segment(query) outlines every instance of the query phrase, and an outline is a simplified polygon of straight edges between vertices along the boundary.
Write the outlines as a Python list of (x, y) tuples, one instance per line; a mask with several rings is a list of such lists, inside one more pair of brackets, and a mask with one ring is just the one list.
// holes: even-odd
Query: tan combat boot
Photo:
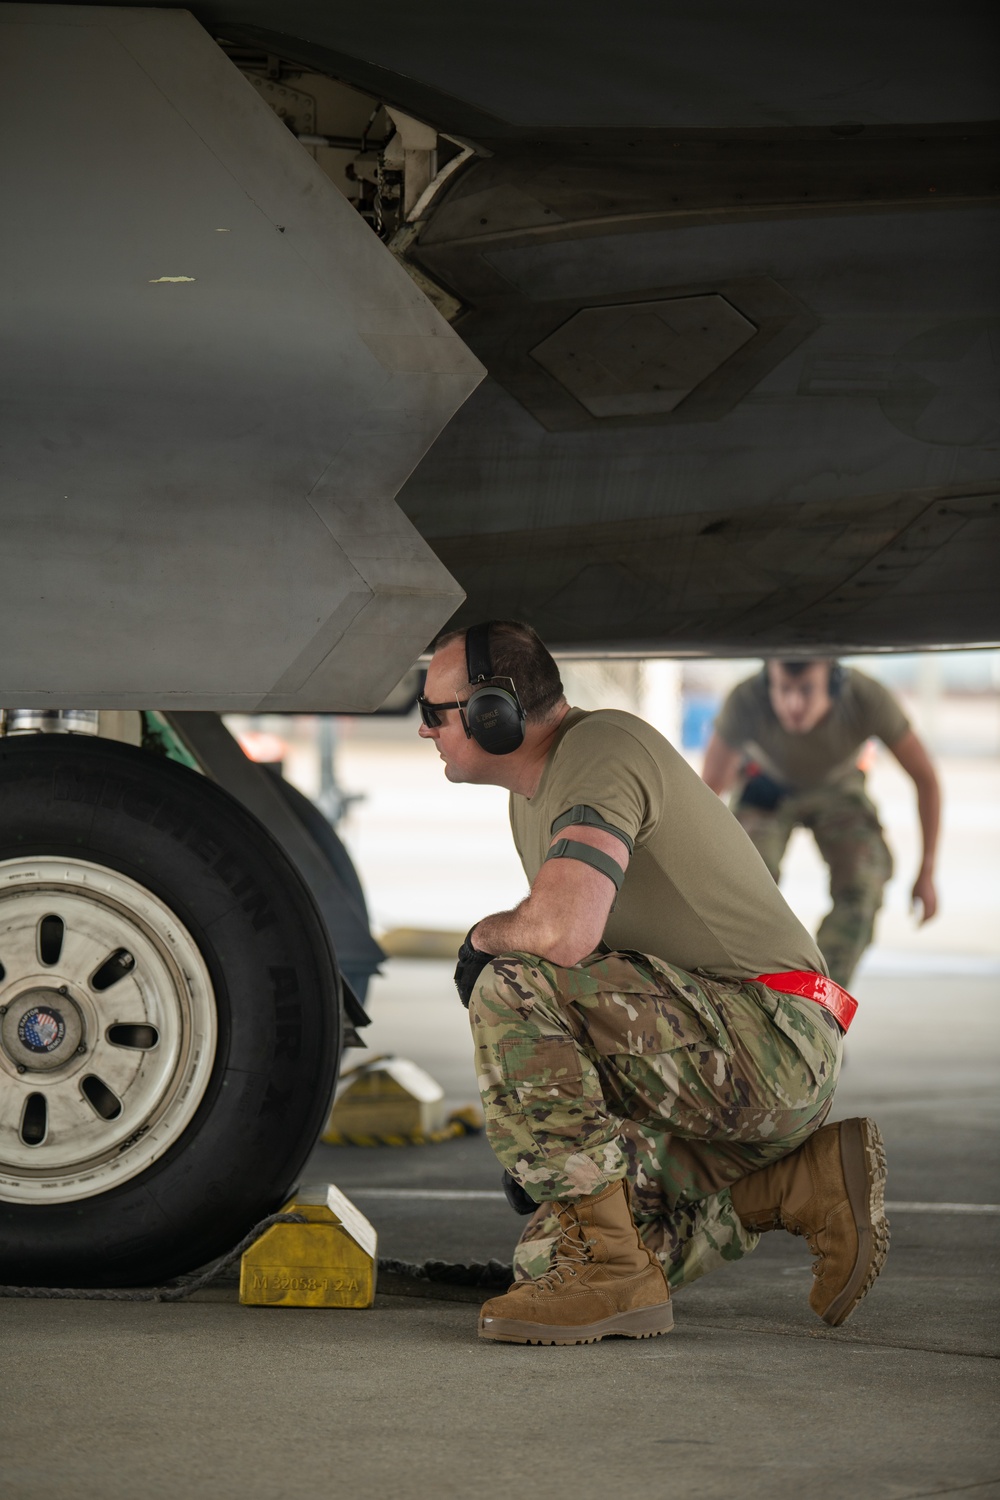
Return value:
[(516, 1283), (504, 1295), (491, 1299), (480, 1310), (479, 1337), (504, 1342), (552, 1345), (592, 1343), (612, 1335), (641, 1339), (669, 1331), (674, 1326), (669, 1291), (662, 1269), (653, 1254), (642, 1245), (632, 1217), (625, 1182), (617, 1181), (595, 1196), (550, 1204), (562, 1224), (551, 1268), (538, 1279)]
[(817, 1259), (813, 1266), (814, 1282), (809, 1301), (814, 1311), (832, 1327), (842, 1324), (873, 1285), (889, 1250), (889, 1225), (884, 1213), (885, 1157), (881, 1134), (873, 1120), (855, 1118), (820, 1128), (803, 1145), (783, 1159), (737, 1182), (731, 1189), (732, 1202), (744, 1226), (756, 1232), (780, 1227), (804, 1237)]

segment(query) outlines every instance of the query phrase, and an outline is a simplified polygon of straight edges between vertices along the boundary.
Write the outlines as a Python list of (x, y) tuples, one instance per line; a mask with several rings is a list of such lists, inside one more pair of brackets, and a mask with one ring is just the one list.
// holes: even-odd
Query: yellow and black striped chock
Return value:
[(410, 1060), (389, 1055), (382, 1055), (369, 1059), (341, 1077), (342, 1086), (322, 1136), (324, 1144), (379, 1147), (433, 1144), (483, 1129), (482, 1115), (473, 1107), (456, 1110), (446, 1115), (443, 1090), (424, 1070)]

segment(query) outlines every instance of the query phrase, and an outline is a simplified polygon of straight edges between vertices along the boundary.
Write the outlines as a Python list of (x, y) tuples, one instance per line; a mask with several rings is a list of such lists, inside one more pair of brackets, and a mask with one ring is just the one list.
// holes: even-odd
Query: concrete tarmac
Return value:
[[(466, 1500), (481, 1494), (559, 1500), (641, 1497), (910, 1500), (925, 1496), (1000, 1497), (1000, 1444), (996, 1416), (998, 1332), (1000, 970), (990, 963), (942, 963), (906, 974), (871, 973), (857, 985), (861, 1005), (834, 1114), (874, 1113), (886, 1134), (893, 1241), (885, 1273), (845, 1328), (828, 1330), (808, 1309), (809, 1257), (804, 1242), (780, 1232), (764, 1235), (758, 1252), (705, 1278), (675, 1298), (676, 1330), (660, 1339), (560, 1349), (483, 1345), (477, 1339), (475, 1304), (380, 1294), (374, 1309), (357, 1312), (241, 1308), (232, 1289), (208, 1290), (183, 1305), (0, 1300), (0, 1489), (8, 1500), (202, 1500), (302, 1500), (337, 1494), (356, 1500)], [(368, 1151), (318, 1147), (306, 1175), (340, 1185), (377, 1224), (381, 1254), (408, 1260), (507, 1259), (521, 1223), (498, 1195), (498, 1168), (481, 1136), (418, 1149)], [(395, 961), (372, 993), (371, 1049), (410, 1056), (438, 1077), (455, 1103), (475, 1099), (465, 1015), (450, 988), (448, 964)]]

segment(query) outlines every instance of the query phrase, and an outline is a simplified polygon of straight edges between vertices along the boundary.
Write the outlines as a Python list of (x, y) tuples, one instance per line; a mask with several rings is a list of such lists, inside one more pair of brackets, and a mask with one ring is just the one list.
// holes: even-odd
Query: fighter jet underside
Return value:
[[(913, 21), (911, 13), (839, 16), (836, 40), (815, 20), (780, 37), (750, 8), (734, 9), (723, 29), (688, 19), (682, 26), (655, 7), (628, 7), (610, 31), (602, 8), (575, 7), (572, 20), (515, 8), (498, 38), (484, 14), (442, 37), (390, 6), (347, 30), (284, 6), (281, 19), (235, 26), (235, 4), (212, 23), (308, 95), (310, 69), (334, 75), (434, 125), (450, 176), (415, 215), (384, 165), (381, 232), (489, 372), (401, 491), (398, 502), (468, 594), (457, 622), (498, 614), (525, 617), (562, 648), (726, 653), (911, 647), (995, 641), (1000, 625), (995, 577), (1000, 538), (996, 444), (1000, 428), (996, 96), (974, 49), (987, 21), (976, 9)], [(880, 81), (861, 63), (873, 53), (892, 59)]]
[[(52, 345), (89, 395), (102, 370), (92, 351), (116, 316), (131, 325), (136, 364), (123, 361), (116, 331), (113, 378), (155, 386), (155, 412), (126, 444), (87, 457), (92, 476), (109, 458), (116, 473), (82, 501), (78, 452), (69, 471), (34, 459), (39, 432), (18, 427), (40, 536), (19, 522), (22, 569), (8, 603), (29, 646), (2, 686), (6, 701), (222, 707), (365, 707), (459, 601), (425, 550), (421, 610), (411, 597), (399, 650), (385, 608), (362, 654), (336, 648), (367, 594), (357, 590), (329, 613), (329, 527), (337, 490), (374, 515), (397, 612), (417, 564), (416, 538), (404, 540), (402, 510), (467, 596), (455, 619), (520, 615), (562, 649), (731, 653), (977, 644), (997, 640), (998, 473), (997, 126), (984, 17), (975, 5), (915, 17), (901, 6), (838, 13), (836, 29), (736, 6), (726, 18), (676, 20), (658, 6), (594, 7), (508, 7), (502, 27), (488, 6), (420, 13), (389, 3), (349, 17), (326, 6), (222, 0), (192, 10), (219, 57), (281, 121), (306, 170), (335, 184), (486, 369), (487, 378), (418, 461), (477, 376), (450, 351), (453, 391), (437, 419), (393, 450), (365, 385), (310, 406), (326, 377), (318, 344), (302, 337), (270, 263), (240, 265), (236, 305), (230, 263), (205, 246), (216, 186), (170, 204), (171, 237), (198, 289), (154, 293), (199, 329), (172, 348), (134, 289), (97, 298), (99, 331), (83, 334), (90, 265), (43, 341), (29, 297), (25, 360), (10, 366), (22, 414), (39, 364), (41, 427), (53, 427)], [(36, 190), (47, 141), (74, 183), (104, 153), (95, 184), (108, 178), (115, 127), (131, 145), (123, 179), (145, 252), (126, 274), (164, 273), (162, 215), (142, 214), (141, 197), (171, 194), (175, 173), (137, 185), (127, 175), (162, 159), (132, 85), (72, 62), (65, 45), (72, 18), (106, 17), (115, 36), (141, 8), (3, 5), (11, 21), (51, 18), (31, 64), (13, 54), (8, 104), (22, 118), (35, 66), (57, 86), (49, 118), (29, 132)], [(63, 608), (86, 617), (87, 649), (104, 660), (103, 681), (65, 650), (52, 668)], [(266, 481), (273, 516), (256, 518), (249, 490), (209, 479), (223, 451), (230, 476), (246, 467)], [(91, 557), (60, 547), (59, 506), (78, 524), (86, 506)], [(283, 634), (253, 629), (246, 605), (251, 596), (284, 613)], [(145, 517), (123, 517), (107, 493), (145, 485)], [(197, 493), (202, 545), (192, 546), (188, 514), (162, 528), (149, 520), (188, 506)], [(171, 403), (186, 407), (165, 469), (163, 435)], [(54, 271), (27, 235), (50, 315)], [(207, 376), (217, 391), (200, 427), (189, 416)], [(111, 580), (96, 561), (110, 548), (134, 561)], [(297, 617), (281, 574), (289, 566), (303, 582)], [(59, 586), (41, 594), (32, 585), (43, 557)], [(172, 666), (156, 669), (146, 643), (155, 632)], [(378, 639), (383, 669), (357, 672)], [(93, 202), (112, 220), (114, 195), (100, 188)], [(158, 480), (141, 479), (144, 441)], [(55, 215), (70, 241), (73, 210)], [(88, 223), (89, 253), (105, 253)], [(301, 454), (296, 472), (278, 452)]]

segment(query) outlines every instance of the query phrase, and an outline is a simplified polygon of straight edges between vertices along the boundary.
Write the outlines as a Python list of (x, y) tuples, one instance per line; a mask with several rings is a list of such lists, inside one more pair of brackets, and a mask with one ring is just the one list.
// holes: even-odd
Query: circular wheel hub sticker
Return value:
[(33, 1053), (50, 1054), (60, 1046), (66, 1035), (66, 1023), (61, 1013), (52, 1006), (35, 1006), (23, 1015), (18, 1024), (18, 1037), (23, 1046)]

